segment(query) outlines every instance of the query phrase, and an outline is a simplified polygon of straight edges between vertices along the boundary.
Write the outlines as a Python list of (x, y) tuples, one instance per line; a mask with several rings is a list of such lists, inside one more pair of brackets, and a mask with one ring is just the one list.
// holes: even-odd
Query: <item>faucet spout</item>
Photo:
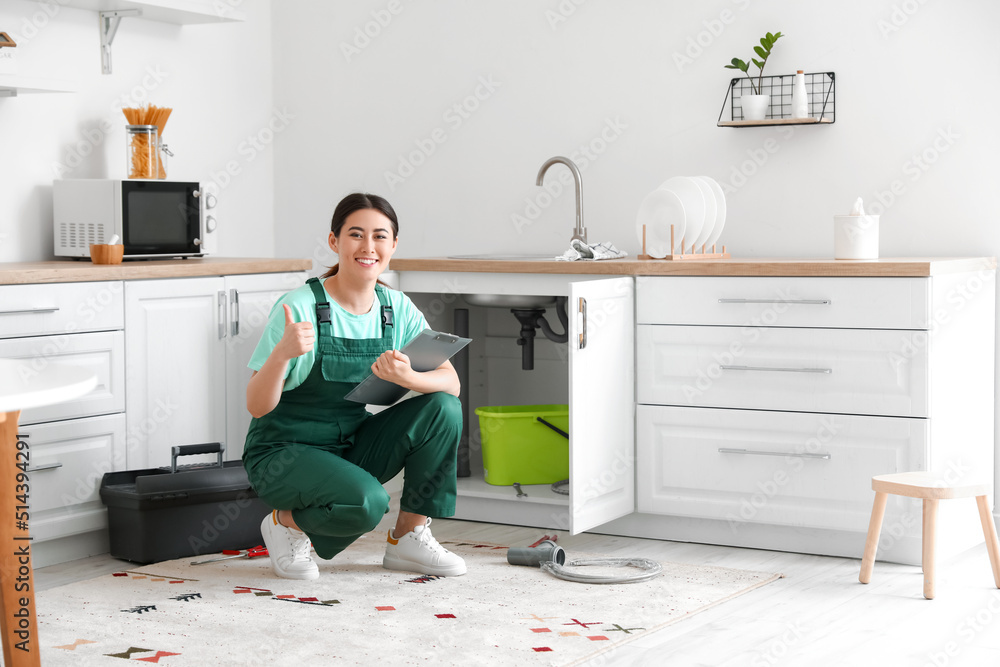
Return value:
[(583, 222), (582, 187), (582, 176), (576, 164), (568, 158), (560, 156), (556, 156), (547, 160), (541, 167), (538, 173), (536, 181), (536, 185), (541, 186), (546, 172), (553, 165), (557, 163), (563, 164), (569, 168), (573, 176), (575, 184), (576, 206), (576, 224), (571, 240), (580, 240), (585, 244), (587, 243), (586, 232)]

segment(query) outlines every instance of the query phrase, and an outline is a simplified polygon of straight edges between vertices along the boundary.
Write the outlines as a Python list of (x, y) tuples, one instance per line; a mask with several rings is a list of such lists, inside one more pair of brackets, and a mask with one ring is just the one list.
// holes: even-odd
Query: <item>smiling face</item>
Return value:
[(331, 232), (329, 236), (330, 247), (339, 257), (339, 275), (373, 281), (387, 268), (396, 247), (397, 240), (394, 236), (391, 221), (382, 213), (375, 209), (362, 209), (352, 213), (346, 218), (338, 236)]

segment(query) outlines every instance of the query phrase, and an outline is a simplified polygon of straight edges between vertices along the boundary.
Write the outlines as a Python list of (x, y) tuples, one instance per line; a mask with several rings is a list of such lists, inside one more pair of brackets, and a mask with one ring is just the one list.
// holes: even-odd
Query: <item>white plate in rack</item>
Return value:
[(671, 225), (674, 226), (675, 243), (679, 246), (680, 240), (685, 231), (686, 221), (686, 212), (680, 197), (672, 191), (659, 188), (645, 197), (640, 205), (637, 217), (637, 234), (641, 244), (643, 240), (643, 230), (645, 225), (645, 252), (653, 258), (661, 259), (671, 253), (671, 242), (670, 235)]
[(689, 246), (693, 244), (696, 252), (701, 252), (703, 247), (713, 232), (716, 220), (717, 210), (716, 197), (714, 191), (703, 177), (690, 177), (698, 186), (701, 191), (705, 201), (705, 221), (699, 236), (691, 242), (687, 242)]
[(726, 221), (727, 213), (727, 208), (725, 194), (721, 187), (715, 179), (707, 176), (700, 176), (700, 178), (706, 182), (712, 190), (715, 196), (716, 208), (716, 213), (715, 222), (711, 233), (705, 242), (708, 251), (718, 240), (723, 230)]
[(691, 248), (695, 240), (699, 238), (705, 223), (706, 204), (704, 196), (698, 184), (691, 177), (672, 177), (663, 183), (658, 189), (670, 191), (676, 194), (680, 199), (686, 214), (686, 223), (683, 235), (685, 248), (681, 248), (682, 236), (675, 233), (676, 246), (675, 251), (679, 253), (685, 252)]

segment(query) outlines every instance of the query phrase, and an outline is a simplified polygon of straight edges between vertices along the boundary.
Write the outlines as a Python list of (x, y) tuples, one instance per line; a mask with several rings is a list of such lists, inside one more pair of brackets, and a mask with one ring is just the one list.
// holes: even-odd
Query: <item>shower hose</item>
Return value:
[[(645, 558), (591, 558), (571, 560), (564, 565), (551, 561), (541, 563), (541, 569), (561, 579), (581, 583), (601, 584), (632, 583), (647, 581), (659, 575), (663, 569), (660, 563)], [(586, 574), (578, 570), (587, 566), (626, 567), (633, 567), (639, 569), (637, 573), (629, 575), (610, 575)]]

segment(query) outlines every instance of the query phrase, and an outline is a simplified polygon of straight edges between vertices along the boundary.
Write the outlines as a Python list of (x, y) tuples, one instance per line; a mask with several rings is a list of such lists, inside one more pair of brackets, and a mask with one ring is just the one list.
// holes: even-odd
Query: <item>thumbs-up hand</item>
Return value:
[(315, 338), (312, 322), (295, 322), (290, 308), (287, 304), (283, 304), (285, 319), (285, 323), (283, 336), (275, 347), (275, 351), (284, 359), (290, 359), (300, 356), (313, 349)]

